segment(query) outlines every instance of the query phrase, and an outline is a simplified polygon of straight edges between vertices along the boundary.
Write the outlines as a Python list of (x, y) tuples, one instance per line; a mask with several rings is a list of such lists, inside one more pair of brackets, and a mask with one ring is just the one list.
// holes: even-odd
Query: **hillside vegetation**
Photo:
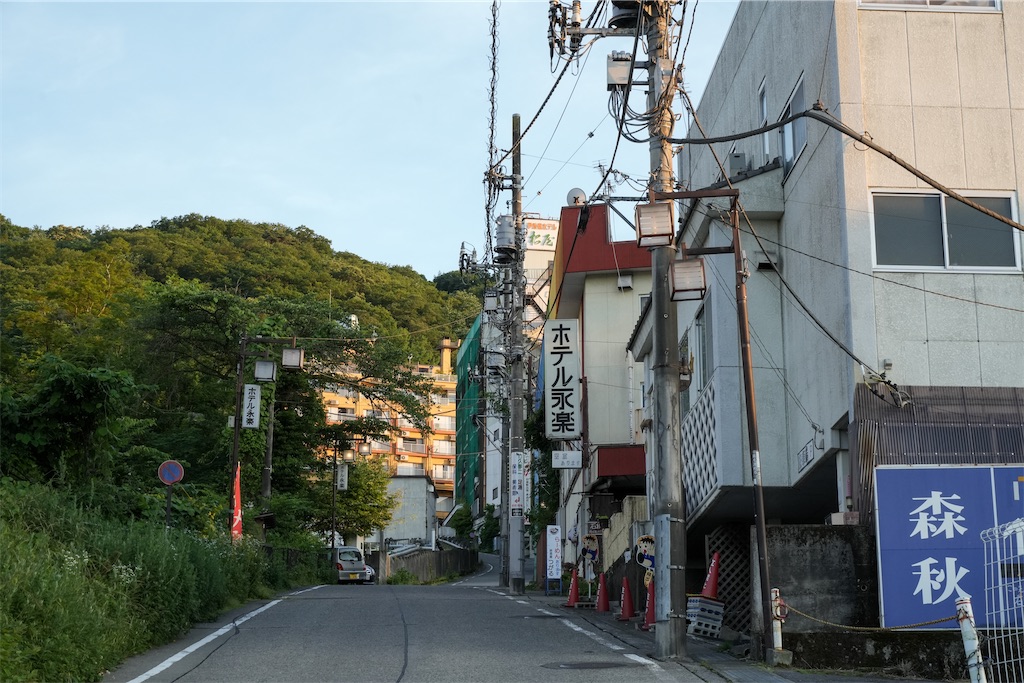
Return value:
[[(408, 362), (436, 363), (441, 338), (462, 338), (479, 309), (479, 283), (466, 283), (455, 273), (436, 278), (443, 291), (410, 268), (371, 263), (341, 250), (306, 228), (188, 215), (128, 229), (24, 228), (0, 216), (0, 420), (0, 580), (11, 589), (0, 603), (0, 679), (84, 680), (98, 676), (99, 666), (177, 634), (195, 620), (270, 588), (310, 581), (313, 569), (275, 564), (261, 551), (227, 541), (229, 473), (239, 342), (245, 334), (249, 351), (277, 358), (281, 345), (259, 343), (255, 336), (292, 339), (306, 352), (304, 372), (279, 372), (277, 382), (264, 387), (260, 430), (243, 430), (239, 451), (247, 537), (262, 535), (252, 513), (272, 512), (277, 525), (265, 537), (268, 545), (313, 551), (330, 525), (331, 489), (324, 452), (349, 447), (354, 434), (386, 436), (391, 425), (371, 417), (328, 426), (318, 389), (356, 386), (382, 406), (397, 406), (410, 419), (426, 428), (429, 386)], [(363, 534), (387, 521), (396, 502), (386, 492), (387, 472), (377, 463), (353, 469), (349, 490), (337, 495), (341, 534)], [(53, 644), (42, 649), (40, 633), (60, 629), (64, 652), (95, 646), (86, 631), (109, 632), (114, 640), (99, 658), (82, 658), (84, 669), (51, 662)], [(183, 464), (186, 478), (174, 487), (171, 530), (164, 533), (165, 488), (156, 477), (159, 464), (171, 458)], [(258, 499), (271, 405), (274, 417), (272, 499)], [(138, 604), (124, 599), (140, 592), (159, 595), (171, 579), (188, 584), (181, 594)], [(92, 610), (96, 624), (72, 626), (79, 609)], [(127, 631), (110, 631), (105, 622), (125, 621)]]

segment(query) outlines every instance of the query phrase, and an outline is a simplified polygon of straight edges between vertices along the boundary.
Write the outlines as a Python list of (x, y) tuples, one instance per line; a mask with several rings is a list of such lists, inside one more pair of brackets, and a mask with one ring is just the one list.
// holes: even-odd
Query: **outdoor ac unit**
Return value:
[(325, 402), (328, 405), (338, 405), (338, 401), (336, 400), (329, 400)]
[(397, 460), (401, 461), (405, 461), (408, 460), (408, 456), (404, 454), (401, 454), (397, 455)]

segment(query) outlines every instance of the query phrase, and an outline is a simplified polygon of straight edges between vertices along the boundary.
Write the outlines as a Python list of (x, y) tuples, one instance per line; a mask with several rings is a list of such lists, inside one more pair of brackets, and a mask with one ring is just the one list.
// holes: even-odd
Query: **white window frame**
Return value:
[[(758, 92), (758, 111), (759, 127), (764, 127), (768, 125), (768, 106), (767, 101), (766, 78), (762, 79)], [(762, 141), (762, 150), (763, 157), (761, 166), (771, 162), (770, 143), (770, 133), (766, 132), (761, 135)]]
[[(784, 169), (784, 173), (786, 177), (793, 171), (807, 145), (807, 134), (806, 121), (800, 119), (784, 126), (779, 129), (780, 156)], [(794, 99), (799, 92), (806, 101), (806, 95), (803, 91), (803, 73), (801, 73), (786, 102), (780, 115), (777, 120), (780, 121), (797, 112), (792, 112)], [(793, 135), (796, 130), (803, 130), (803, 139), (796, 145), (795, 135), (791, 159), (786, 157), (787, 149), (787, 135)], [(800, 107), (806, 107), (805, 101)]]
[[(921, 3), (917, 3), (895, 0), (858, 0), (858, 8), (866, 10), (881, 10), (941, 12), (974, 12), (989, 13), (1002, 11), (1002, 0), (988, 0), (992, 4), (964, 5), (948, 5), (940, 4), (943, 0), (925, 0)], [(975, 0), (980, 3), (987, 0)]]
[[(1018, 273), (1022, 271), (1022, 255), (1021, 232), (1007, 225), (1011, 232), (1013, 241), (1015, 266), (962, 266), (950, 265), (946, 212), (946, 204), (957, 200), (937, 191), (925, 189), (899, 189), (876, 187), (869, 188), (871, 252), (873, 270), (881, 272), (963, 273)], [(893, 196), (940, 197), (940, 214), (942, 225), (942, 246), (944, 265), (937, 266), (878, 264), (877, 245), (876, 241), (874, 200), (877, 195)], [(1009, 198), (1011, 219), (1019, 222), (1016, 193), (1012, 191), (956, 191), (965, 198)]]

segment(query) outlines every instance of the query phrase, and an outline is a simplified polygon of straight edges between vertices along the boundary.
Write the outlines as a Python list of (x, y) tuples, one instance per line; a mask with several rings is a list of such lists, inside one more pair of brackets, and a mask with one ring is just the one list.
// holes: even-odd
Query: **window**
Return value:
[[(768, 125), (768, 111), (766, 85), (762, 80), (758, 94), (758, 113), (759, 127), (764, 127)], [(770, 136), (768, 132), (762, 133), (762, 155), (763, 153), (762, 163), (766, 164), (771, 160), (770, 151)]]
[[(940, 194), (892, 194), (876, 193), (873, 197), (875, 262), (878, 267), (889, 269), (1021, 269), (1019, 242), (1014, 228), (956, 200)], [(1008, 196), (971, 197), (972, 201), (1003, 216), (1013, 218), (1012, 198)]]
[(998, 0), (860, 0), (860, 6), (867, 8), (908, 9), (939, 9), (960, 11), (966, 9), (999, 9)]
[[(805, 118), (800, 118), (780, 128), (782, 157), (786, 175), (788, 175), (806, 145), (806, 122)], [(802, 79), (802, 75), (800, 80), (794, 89), (779, 120), (785, 119), (796, 113), (800, 113), (806, 109)]]

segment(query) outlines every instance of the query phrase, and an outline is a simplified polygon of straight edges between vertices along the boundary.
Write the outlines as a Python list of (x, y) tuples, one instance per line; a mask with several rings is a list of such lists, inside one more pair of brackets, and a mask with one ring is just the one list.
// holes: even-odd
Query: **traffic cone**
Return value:
[(608, 590), (606, 584), (605, 575), (603, 572), (599, 575), (598, 590), (595, 611), (598, 612), (610, 612), (610, 606), (608, 594)]
[(638, 626), (639, 630), (648, 631), (655, 625), (655, 583), (653, 579), (648, 583), (647, 590), (647, 598), (645, 610), (644, 623)]
[(562, 606), (567, 607), (575, 607), (575, 606), (579, 599), (579, 589), (578, 584), (577, 569), (574, 567), (572, 571), (568, 601)]
[(719, 563), (720, 557), (719, 552), (714, 552), (711, 564), (703, 587), (701, 592), (701, 596), (717, 600), (719, 572)]
[(629, 621), (635, 615), (635, 611), (629, 585), (628, 578), (624, 575), (622, 585), (620, 603), (620, 614), (617, 618), (618, 621)]

